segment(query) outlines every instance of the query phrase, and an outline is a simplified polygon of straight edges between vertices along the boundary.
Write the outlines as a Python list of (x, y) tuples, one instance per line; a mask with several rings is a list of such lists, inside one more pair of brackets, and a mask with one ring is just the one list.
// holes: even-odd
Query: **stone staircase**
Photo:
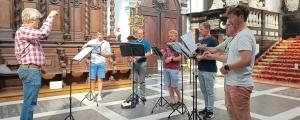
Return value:
[(295, 37), (297, 38), (291, 38), (287, 40), (284, 40), (276, 42), (265, 54), (256, 61), (253, 72), (253, 77), (256, 82), (272, 84), (285, 86), (294, 87), (300, 88), (300, 36)]

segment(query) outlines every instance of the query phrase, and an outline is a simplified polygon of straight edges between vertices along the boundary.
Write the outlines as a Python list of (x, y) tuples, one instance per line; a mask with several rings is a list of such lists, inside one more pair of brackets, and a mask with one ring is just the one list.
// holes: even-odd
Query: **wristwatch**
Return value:
[(225, 65), (224, 68), (226, 71), (230, 71), (230, 69), (228, 65)]

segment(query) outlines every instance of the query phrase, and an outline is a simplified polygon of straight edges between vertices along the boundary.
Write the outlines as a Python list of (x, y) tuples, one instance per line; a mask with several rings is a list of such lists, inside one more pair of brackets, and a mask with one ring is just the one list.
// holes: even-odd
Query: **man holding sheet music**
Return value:
[[(144, 102), (146, 101), (145, 94), (145, 87), (146, 89), (145, 83), (145, 79), (147, 67), (147, 57), (148, 57), (152, 54), (150, 53), (151, 49), (151, 46), (149, 41), (145, 39), (144, 38), (144, 31), (143, 29), (140, 29), (136, 30), (136, 35), (137, 39), (133, 40), (131, 43), (139, 44), (143, 44), (144, 46), (145, 56), (137, 56), (133, 58), (134, 64), (133, 63), (134, 68), (135, 68), (133, 72), (134, 72), (135, 76), (139, 76), (138, 77), (134, 77), (134, 87), (137, 88), (137, 84), (139, 83), (140, 87), (139, 86), (140, 92), (140, 96), (142, 101)], [(137, 89), (133, 89), (135, 90), (134, 93), (137, 93)]]
[[(217, 70), (216, 61), (214, 60), (208, 60), (203, 54), (203, 50), (198, 49), (198, 50), (195, 51), (199, 54), (197, 55), (198, 65), (198, 76), (200, 84), (200, 88), (205, 102), (205, 108), (198, 113), (204, 115), (204, 118), (211, 118), (215, 115), (213, 114), (214, 110), (214, 83), (216, 75)], [(200, 26), (200, 35), (202, 38), (202, 40), (201, 41), (197, 41), (198, 43), (196, 44), (200, 44), (203, 46), (211, 47), (215, 47), (218, 45), (218, 41), (210, 34), (210, 24), (206, 23), (202, 23)]]
[(110, 57), (111, 53), (111, 50), (110, 43), (105, 40), (104, 41), (103, 32), (98, 31), (97, 34), (97, 38), (95, 39), (93, 39), (87, 42), (83, 47), (94, 47), (94, 49), (91, 54), (90, 72), (89, 76), (91, 81), (93, 81), (92, 88), (95, 88), (96, 84), (96, 77), (98, 81), (98, 93), (96, 92), (98, 101), (102, 100), (101, 94), (102, 90), (102, 79), (105, 78), (106, 68), (106, 58)]

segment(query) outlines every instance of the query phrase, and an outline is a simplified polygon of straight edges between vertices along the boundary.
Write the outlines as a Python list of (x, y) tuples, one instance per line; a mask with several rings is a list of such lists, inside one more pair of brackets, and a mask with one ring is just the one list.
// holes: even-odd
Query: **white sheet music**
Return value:
[(191, 31), (181, 36), (181, 38), (184, 42), (187, 48), (193, 53), (194, 53), (197, 48), (197, 44), (196, 46), (194, 39), (192, 38), (194, 38), (192, 32)]
[(86, 47), (82, 49), (77, 55), (72, 58), (72, 60), (80, 61), (94, 49), (96, 47)]

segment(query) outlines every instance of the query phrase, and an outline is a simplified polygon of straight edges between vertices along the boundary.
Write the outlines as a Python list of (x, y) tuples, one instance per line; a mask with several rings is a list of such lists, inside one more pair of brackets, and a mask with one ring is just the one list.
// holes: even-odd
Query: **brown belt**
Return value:
[(21, 64), (20, 66), (24, 68), (28, 68), (39, 69), (40, 71), (41, 67), (40, 66), (33, 64)]

